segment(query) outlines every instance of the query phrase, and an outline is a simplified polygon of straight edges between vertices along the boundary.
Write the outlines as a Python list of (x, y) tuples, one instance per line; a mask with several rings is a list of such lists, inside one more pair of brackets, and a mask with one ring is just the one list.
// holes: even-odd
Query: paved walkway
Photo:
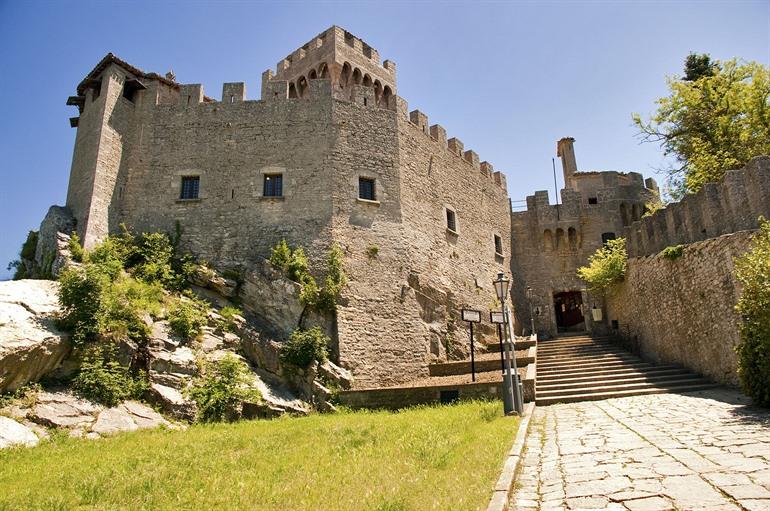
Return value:
[(770, 410), (747, 406), (748, 398), (729, 390), (718, 389), (687, 394), (669, 394), (621, 398), (602, 401), (561, 404), (537, 408), (531, 425), (522, 469), (517, 479), (513, 502), (516, 510), (556, 510), (597, 509), (642, 511), (647, 510), (713, 511), (718, 510), (770, 510)]

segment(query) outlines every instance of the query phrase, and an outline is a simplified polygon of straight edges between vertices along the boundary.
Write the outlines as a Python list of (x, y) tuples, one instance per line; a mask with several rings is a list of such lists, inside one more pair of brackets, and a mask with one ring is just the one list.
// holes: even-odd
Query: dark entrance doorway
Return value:
[(582, 308), (582, 296), (580, 291), (569, 291), (554, 294), (554, 300), (557, 330), (559, 332), (581, 331), (585, 330), (585, 323)]

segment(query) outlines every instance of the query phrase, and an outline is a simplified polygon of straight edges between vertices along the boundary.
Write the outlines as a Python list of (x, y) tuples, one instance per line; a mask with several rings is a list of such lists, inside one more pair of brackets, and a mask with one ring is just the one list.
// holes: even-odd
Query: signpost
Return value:
[(500, 347), (500, 351), (501, 367), (502, 373), (505, 374), (504, 351), (503, 339), (502, 332), (502, 325), (505, 324), (505, 317), (503, 312), (494, 311), (490, 311), (490, 322), (497, 325), (497, 329)]
[(475, 383), (475, 360), (474, 349), (473, 326), (474, 323), (481, 323), (481, 312), (477, 310), (467, 309), (462, 309), (462, 320), (468, 322), (470, 327), (471, 360), (472, 380)]

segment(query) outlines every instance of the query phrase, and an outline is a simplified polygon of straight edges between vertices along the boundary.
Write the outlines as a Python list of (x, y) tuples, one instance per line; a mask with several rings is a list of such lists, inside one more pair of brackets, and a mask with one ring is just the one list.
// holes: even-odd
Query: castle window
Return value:
[(456, 212), (448, 208), (446, 210), (446, 221), (447, 229), (452, 232), (457, 233)]
[(494, 235), (495, 254), (501, 256), (503, 255), (502, 238), (498, 235)]
[(592, 204), (593, 205), (598, 204), (598, 200), (597, 197), (589, 197), (588, 200), (588, 204)]
[(369, 178), (359, 177), (359, 199), (374, 201), (376, 200), (375, 180)]
[(199, 192), (200, 176), (183, 176), (182, 181), (180, 199), (199, 199)]
[(602, 234), (602, 243), (605, 244), (609, 241), (612, 240), (616, 239), (616, 236), (614, 232), (607, 232)]
[(282, 174), (270, 174), (264, 176), (264, 180), (263, 195), (266, 197), (282, 197)]

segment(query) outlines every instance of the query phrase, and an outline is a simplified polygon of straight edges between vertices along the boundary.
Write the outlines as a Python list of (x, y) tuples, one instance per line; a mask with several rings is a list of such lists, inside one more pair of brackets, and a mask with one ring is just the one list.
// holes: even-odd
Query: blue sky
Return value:
[(261, 72), (332, 24), (340, 25), (378, 49), (382, 58), (397, 62), (399, 94), (462, 142), (507, 175), (510, 197), (516, 201), (540, 189), (553, 190), (551, 163), (559, 137), (574, 136), (579, 170), (634, 170), (649, 176), (664, 164), (659, 146), (638, 143), (631, 122), (631, 112), (652, 113), (655, 99), (666, 94), (665, 76), (681, 74), (683, 60), (690, 51), (706, 52), (718, 59), (738, 57), (770, 65), (770, 1), (526, 2), (224, 2), (115, 2), (67, 1), (45, 2), (0, 0), (0, 96), (3, 100), (0, 135), (2, 185), (0, 189), (0, 279), (7, 277), (6, 263), (15, 258), (28, 229), (36, 229), (51, 204), (64, 204), (75, 133), (67, 121), (77, 110), (64, 104), (76, 85), (105, 54), (110, 51), (145, 71), (174, 71), (181, 83), (203, 83), (207, 95), (219, 98), (223, 81), (246, 81), (248, 98), (258, 98)]

